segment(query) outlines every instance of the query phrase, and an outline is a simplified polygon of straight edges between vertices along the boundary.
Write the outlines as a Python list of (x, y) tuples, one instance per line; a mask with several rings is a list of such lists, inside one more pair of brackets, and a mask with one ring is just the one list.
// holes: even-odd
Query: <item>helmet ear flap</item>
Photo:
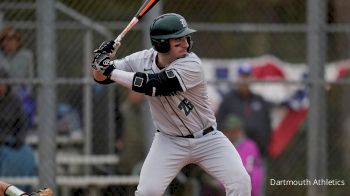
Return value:
[(157, 52), (161, 53), (165, 53), (169, 52), (170, 49), (170, 45), (168, 40), (160, 39), (162, 40), (152, 39), (151, 39), (153, 47)]

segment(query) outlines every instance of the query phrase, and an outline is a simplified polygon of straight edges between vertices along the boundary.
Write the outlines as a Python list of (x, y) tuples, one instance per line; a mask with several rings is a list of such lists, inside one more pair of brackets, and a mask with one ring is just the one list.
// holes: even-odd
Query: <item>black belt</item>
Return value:
[[(202, 136), (203, 136), (215, 130), (214, 129), (211, 125), (210, 127), (207, 128), (202, 131)], [(182, 136), (178, 136), (176, 137), (191, 138), (195, 138), (194, 134), (189, 134), (191, 135)], [(159, 130), (156, 131), (161, 132)]]

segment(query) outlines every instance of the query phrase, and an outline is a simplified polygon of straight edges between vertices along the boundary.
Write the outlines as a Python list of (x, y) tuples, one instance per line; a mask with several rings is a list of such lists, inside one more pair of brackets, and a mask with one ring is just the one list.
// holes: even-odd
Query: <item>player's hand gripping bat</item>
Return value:
[[(140, 8), (136, 14), (129, 23), (117, 37), (114, 41), (114, 43), (113, 48), (116, 49), (118, 48), (120, 43), (123, 38), (134, 25), (137, 24), (140, 19), (155, 5), (156, 5), (159, 0), (146, 0)], [(115, 51), (111, 56), (113, 57), (115, 55)]]
[(107, 42), (102, 43), (100, 47), (94, 51), (95, 55), (92, 67), (96, 70), (98, 70), (105, 75), (109, 75), (111, 70), (107, 71), (105, 70), (107, 69), (110, 62), (110, 59), (114, 57), (120, 45), (120, 43), (123, 38), (132, 27), (136, 25), (141, 18), (156, 4), (160, 0), (145, 0), (145, 1), (136, 14), (129, 23), (117, 37), (115, 40)]

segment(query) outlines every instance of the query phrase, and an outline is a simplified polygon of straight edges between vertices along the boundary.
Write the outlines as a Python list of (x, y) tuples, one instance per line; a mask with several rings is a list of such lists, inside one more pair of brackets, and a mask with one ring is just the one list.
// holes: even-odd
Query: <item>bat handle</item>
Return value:
[(120, 42), (121, 42), (121, 41), (124, 36), (124, 34), (120, 34), (120, 36), (119, 34), (115, 40), (114, 39), (115, 43)]
[(114, 41), (115, 42), (113, 46), (114, 50), (115, 49), (113, 53), (111, 53), (110, 57), (114, 58), (113, 57), (115, 56), (118, 49), (120, 45), (118, 45), (116, 44), (119, 43), (120, 44), (122, 39), (123, 38), (125, 34), (122, 33), (119, 35), (118, 36)]
[[(115, 42), (113, 46), (116, 49), (120, 46), (117, 46), (117, 43), (120, 43), (123, 38), (126, 34), (139, 20), (137, 17), (134, 17), (127, 26), (117, 37), (114, 41)], [(112, 57), (114, 57), (116, 52), (116, 50), (115, 51), (111, 56)]]
[(134, 17), (127, 26), (117, 37), (114, 41), (117, 42), (121, 42), (121, 41), (126, 34), (139, 20), (137, 17)]

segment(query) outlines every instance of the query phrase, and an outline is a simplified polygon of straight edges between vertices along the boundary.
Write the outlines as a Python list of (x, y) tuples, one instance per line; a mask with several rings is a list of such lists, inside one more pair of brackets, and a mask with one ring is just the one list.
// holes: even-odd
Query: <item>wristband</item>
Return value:
[(13, 185), (11, 185), (7, 187), (5, 191), (5, 196), (21, 196), (27, 194), (15, 186)]
[(103, 73), (103, 75), (104, 75), (108, 77), (112, 74), (110, 73), (116, 68), (112, 65), (114, 64), (112, 64), (108, 66)]

